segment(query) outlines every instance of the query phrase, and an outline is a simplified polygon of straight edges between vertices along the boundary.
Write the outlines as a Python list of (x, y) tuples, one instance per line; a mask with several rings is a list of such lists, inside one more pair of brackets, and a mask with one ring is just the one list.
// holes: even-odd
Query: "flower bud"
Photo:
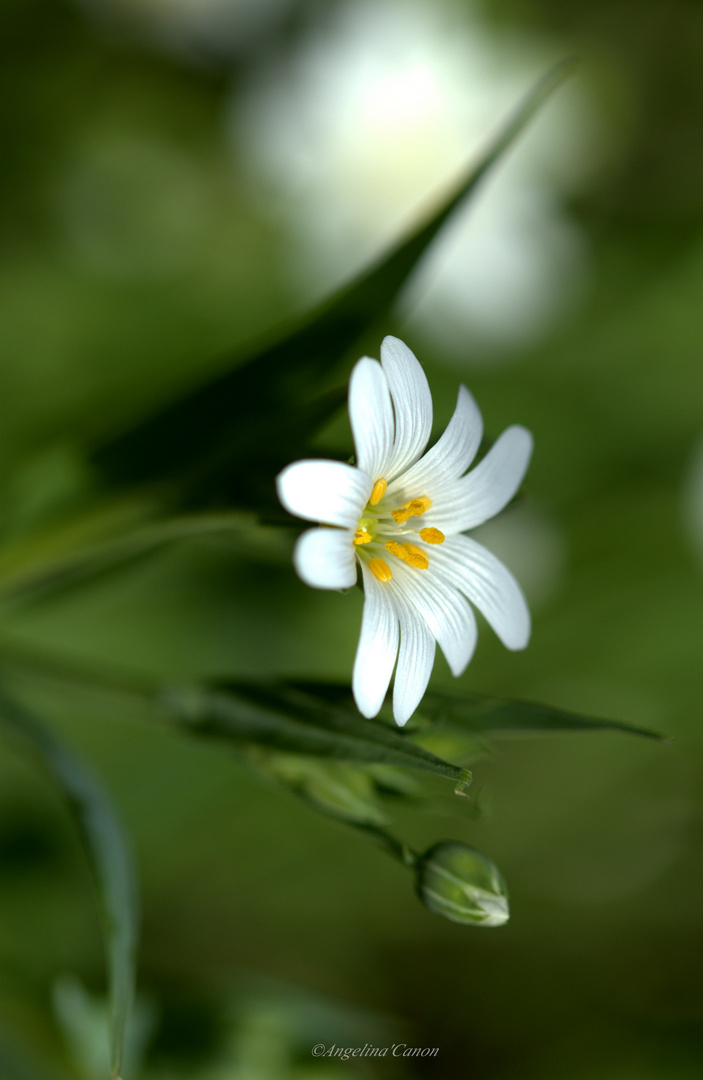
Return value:
[(509, 919), (509, 908), (505, 881), (495, 865), (479, 852), (458, 841), (442, 841), (428, 850), (417, 862), (417, 891), (422, 902), (432, 911), (454, 922), (469, 925), (492, 927), (504, 924)]

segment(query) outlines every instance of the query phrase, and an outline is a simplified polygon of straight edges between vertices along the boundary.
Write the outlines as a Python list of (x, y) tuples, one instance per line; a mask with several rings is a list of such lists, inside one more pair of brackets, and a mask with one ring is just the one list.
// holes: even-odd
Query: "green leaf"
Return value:
[(566, 710), (536, 703), (493, 698), (466, 691), (452, 693), (431, 691), (426, 694), (419, 709), (420, 715), (435, 725), (447, 723), (478, 734), (509, 733), (524, 734), (603, 730), (617, 731), (663, 741), (663, 735), (619, 721), (585, 716)]
[[(664, 741), (664, 737), (654, 732), (619, 721), (584, 716), (570, 711), (536, 703), (494, 698), (463, 690), (441, 692), (428, 690), (419, 706), (415, 721), (408, 732), (422, 739), (426, 732), (452, 725), (475, 735), (506, 733), (530, 734), (534, 733), (603, 730), (613, 730)], [(284, 684), (303, 690), (311, 696), (338, 707), (353, 707), (353, 697), (347, 684), (305, 681), (295, 681)]]
[(387, 822), (388, 817), (379, 798), (373, 778), (368, 771), (372, 766), (362, 766), (344, 761), (333, 761), (296, 754), (265, 751), (252, 747), (251, 761), (258, 772), (289, 790), (317, 811), (342, 821), (380, 826)]
[(93, 453), (92, 462), (108, 485), (171, 483), (171, 496), (186, 502), (208, 505), (225, 499), (240, 506), (257, 507), (271, 499), (271, 491), (252, 481), (252, 472), (265, 451), (268, 486), (273, 475), (293, 456), (300, 456), (302, 441), (336, 409), (344, 398), (344, 390), (310, 402), (311, 389), (337, 369), (365, 333), (387, 314), (417, 263), (458, 205), (473, 194), (487, 173), (506, 151), (542, 104), (573, 70), (574, 60), (558, 64), (535, 85), (475, 166), (463, 177), (435, 212), (426, 218), (414, 232), (288, 335), (257, 351), (233, 370), (227, 370), (102, 444)]
[(115, 538), (78, 546), (47, 555), (41, 547), (38, 556), (31, 550), (25, 561), (15, 565), (10, 561), (7, 570), (0, 557), (0, 608), (6, 604), (24, 604), (45, 599), (95, 580), (149, 556), (174, 543), (201, 537), (240, 534), (240, 548), (246, 549), (248, 541), (261, 539), (262, 530), (250, 514), (229, 511), (217, 513), (184, 515), (159, 520), (133, 528), (122, 529)]
[(110, 1003), (110, 1061), (113, 1077), (118, 1075), (121, 1063), (126, 1025), (134, 993), (138, 910), (136, 884), (131, 855), (121, 826), (101, 785), (86, 767), (61, 740), (0, 690), (0, 719), (19, 746), (32, 752), (66, 799), (86, 849), (97, 888), (105, 932)]
[(459, 784), (466, 784), (471, 780), (468, 771), (451, 764), (418, 746), (404, 734), (378, 721), (363, 719), (351, 702), (349, 707), (331, 705), (293, 685), (237, 684), (218, 687), (188, 686), (171, 688), (159, 693), (156, 700), (171, 721), (198, 735), (227, 739), (240, 744), (258, 745), (277, 750), (347, 761), (393, 765), (416, 769), (450, 779)]

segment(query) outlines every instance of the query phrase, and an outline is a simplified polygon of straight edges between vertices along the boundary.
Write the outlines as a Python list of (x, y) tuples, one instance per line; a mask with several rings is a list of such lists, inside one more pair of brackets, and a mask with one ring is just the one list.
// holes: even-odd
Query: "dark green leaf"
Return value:
[(0, 719), (18, 744), (33, 753), (58, 787), (68, 804), (87, 852), (97, 887), (106, 938), (107, 960), (110, 1001), (110, 1059), (113, 1076), (118, 1075), (122, 1056), (126, 1023), (133, 998), (135, 978), (135, 960), (138, 920), (135, 876), (127, 842), (115, 813), (99, 782), (80, 760), (51, 732), (0, 690)]
[(273, 749), (346, 761), (388, 764), (412, 768), (448, 778), (458, 783), (469, 783), (470, 773), (437, 757), (417, 745), (405, 735), (381, 722), (363, 719), (353, 706), (332, 706), (294, 686), (239, 684), (212, 688), (193, 686), (172, 688), (159, 694), (157, 700), (169, 717), (196, 734), (232, 740), (237, 743), (263, 746)]
[(659, 740), (664, 737), (656, 733), (619, 721), (585, 716), (566, 710), (531, 702), (497, 699), (465, 691), (454, 693), (429, 692), (424, 698), (419, 710), (421, 714), (435, 724), (446, 722), (480, 734), (511, 732), (524, 734), (546, 732), (558, 732), (604, 730), (618, 731)]
[(311, 390), (342, 363), (358, 340), (388, 312), (419, 260), (456, 207), (474, 192), (488, 171), (510, 146), (540, 106), (573, 69), (574, 61), (566, 61), (553, 68), (532, 90), (478, 162), (435, 211), (410, 235), (290, 334), (259, 350), (233, 370), (227, 370), (104, 444), (95, 450), (92, 461), (107, 482), (116, 485), (170, 482), (174, 499), (205, 505), (225, 498), (242, 506), (260, 507), (262, 486), (251, 484), (251, 471), (266, 449), (268, 479), (293, 456), (300, 456), (302, 433), (309, 434), (334, 411), (343, 398), (343, 391), (310, 403)]
[[(426, 694), (418, 710), (418, 716), (432, 727), (448, 724), (478, 735), (513, 732), (526, 734), (533, 733), (601, 730), (612, 730), (662, 740), (662, 735), (623, 722), (585, 716), (551, 706), (528, 702), (494, 698), (467, 691), (441, 692), (429, 690)], [(353, 701), (350, 689), (346, 684), (315, 682), (295, 682), (290, 684), (321, 700), (339, 707), (351, 707)], [(428, 727), (419, 727), (419, 733), (426, 731)]]

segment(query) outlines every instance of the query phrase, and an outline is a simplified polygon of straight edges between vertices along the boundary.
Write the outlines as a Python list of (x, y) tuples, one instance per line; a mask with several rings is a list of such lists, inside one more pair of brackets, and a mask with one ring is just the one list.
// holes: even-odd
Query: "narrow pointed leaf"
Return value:
[[(272, 473), (299, 451), (300, 432), (324, 421), (340, 403), (339, 393), (310, 405), (311, 390), (345, 360), (349, 351), (374, 324), (387, 314), (422, 255), (459, 204), (472, 195), (483, 178), (514, 141), (537, 110), (573, 69), (574, 61), (564, 61), (545, 75), (533, 88), (480, 159), (461, 180), (436, 211), (385, 256), (288, 335), (259, 350), (232, 370), (227, 370), (96, 448), (92, 461), (108, 484), (125, 485), (170, 481), (184, 501), (216, 500), (224, 496), (245, 506), (255, 506), (256, 493), (242, 485), (250, 465), (269, 442)], [(306, 417), (299, 410), (311, 410)]]
[(121, 1064), (126, 1024), (134, 993), (136, 944), (138, 923), (136, 882), (131, 856), (122, 828), (102, 787), (94, 776), (62, 741), (0, 690), (0, 719), (6, 731), (20, 747), (31, 752), (51, 778), (67, 801), (88, 856), (96, 884), (105, 933), (110, 1004), (110, 1060), (113, 1076), (117, 1077)]
[(330, 705), (291, 686), (285, 688), (250, 684), (233, 684), (225, 687), (188, 686), (171, 688), (158, 694), (157, 702), (170, 720), (196, 734), (279, 750), (340, 760), (401, 766), (439, 775), (459, 783), (467, 783), (471, 776), (466, 770), (447, 762), (418, 746), (410, 739), (385, 724), (361, 717), (354, 707)]
[[(537, 703), (489, 697), (468, 691), (441, 692), (430, 690), (425, 695), (418, 710), (418, 716), (432, 725), (448, 724), (479, 735), (498, 733), (532, 733), (605, 730), (618, 731), (663, 741), (663, 735), (619, 721), (592, 717), (547, 705)], [(294, 686), (321, 700), (340, 707), (350, 707), (354, 700), (347, 684), (322, 682), (296, 681), (285, 685)], [(420, 731), (427, 731), (428, 727), (420, 727)]]
[(501, 733), (515, 733), (522, 734), (606, 730), (617, 731), (663, 741), (663, 736), (649, 730), (619, 721), (585, 716), (566, 710), (536, 703), (492, 698), (468, 692), (447, 693), (429, 692), (420, 706), (420, 714), (435, 723), (446, 722), (480, 734)]

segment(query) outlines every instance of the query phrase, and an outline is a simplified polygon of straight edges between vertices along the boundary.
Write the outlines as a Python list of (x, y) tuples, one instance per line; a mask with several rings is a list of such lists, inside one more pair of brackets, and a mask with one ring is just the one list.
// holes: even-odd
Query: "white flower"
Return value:
[(397, 338), (386, 336), (381, 347), (381, 362), (365, 357), (354, 366), (349, 387), (349, 411), (358, 465), (322, 460), (298, 461), (286, 467), (277, 479), (279, 500), (290, 513), (322, 524), (301, 534), (292, 557), (298, 574), (305, 583), (322, 589), (343, 589), (355, 585), (360, 564), (366, 597), (351, 687), (360, 712), (369, 719), (380, 711), (397, 660), (392, 707), (397, 724), (404, 724), (416, 709), (428, 685), (438, 642), (455, 677), (463, 673), (473, 655), (477, 636), (476, 620), (468, 600), (479, 609), (508, 649), (524, 649), (530, 637), (530, 614), (519, 586), (505, 566), (479, 543), (462, 534), (494, 516), (512, 499), (524, 476), (532, 451), (532, 435), (521, 426), (508, 427), (474, 470), (466, 474), (482, 439), (482, 417), (469, 391), (461, 385), (454, 414), (440, 440), (423, 455), (432, 427), (432, 400), (426, 376), (411, 350)]
[[(244, 167), (253, 195), (290, 239), (282, 254), (291, 289), (306, 306), (365, 267), (410, 228), (433, 191), (439, 200), (473, 158), (477, 161), (489, 139), (536, 79), (554, 63), (555, 45), (522, 27), (519, 36), (487, 15), (485, 4), (418, 0), (345, 0), (325, 6), (325, 17), (301, 18), (296, 35), (285, 46), (250, 64), (237, 82), (228, 117), (237, 168)], [(580, 299), (589, 272), (586, 237), (566, 208), (567, 199), (583, 189), (598, 162), (602, 140), (584, 72), (548, 104), (549, 123), (537, 122), (504, 159), (468, 207), (457, 212), (426, 254), (411, 283), (413, 322), (442, 343), (442, 353), (451, 360), (457, 338), (472, 341), (472, 364), (511, 354), (543, 336), (562, 312)]]

